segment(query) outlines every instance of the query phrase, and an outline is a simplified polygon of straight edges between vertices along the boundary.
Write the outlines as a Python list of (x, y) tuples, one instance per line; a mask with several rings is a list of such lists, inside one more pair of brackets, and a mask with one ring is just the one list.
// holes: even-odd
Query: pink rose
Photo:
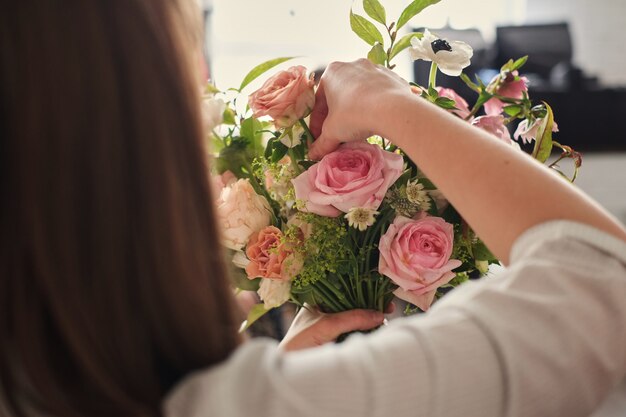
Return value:
[(255, 117), (270, 116), (277, 128), (285, 128), (293, 126), (298, 120), (307, 116), (310, 112), (315, 102), (314, 83), (313, 78), (307, 76), (305, 66), (294, 66), (273, 76), (264, 83), (261, 88), (250, 95), (248, 102), (253, 112)]
[(379, 146), (363, 142), (353, 142), (342, 145), (335, 151), (328, 154), (318, 163), (312, 166), (306, 171), (292, 180), (295, 190), (296, 199), (306, 201), (306, 211), (324, 216), (335, 217), (342, 212), (346, 213), (352, 208), (360, 207), (376, 210), (380, 205), (388, 189), (401, 175), (403, 168), (403, 159), (400, 155), (382, 150)]
[(425, 311), (430, 307), (434, 298), (437, 288), (449, 282), (456, 274), (452, 270), (462, 265), (462, 261), (450, 259), (452, 253), (454, 240), (453, 225), (438, 217), (427, 217), (417, 220), (410, 219), (399, 215), (381, 238), (379, 244), (380, 255), (378, 268), (380, 273), (388, 277), (400, 287), (393, 293), (398, 297), (412, 303)]
[[(500, 95), (498, 96), (514, 99), (523, 99), (524, 93), (528, 91), (528, 79), (525, 77), (519, 77), (517, 70), (512, 73), (509, 73), (500, 83), (497, 89), (488, 89), (489, 93)], [(506, 104), (497, 98), (493, 98), (485, 103), (484, 107), (486, 115), (497, 115), (501, 113)], [(496, 77), (501, 77), (501, 75), (497, 75)]]
[[(515, 132), (514, 133), (514, 137), (517, 141), (521, 137), (523, 143), (529, 143), (536, 139), (537, 133), (540, 126), (544, 119), (536, 119), (529, 127), (527, 118), (519, 123)], [(558, 126), (556, 122), (554, 122), (552, 132), (559, 132)]]
[(504, 123), (505, 118), (501, 115), (489, 115), (485, 116), (481, 116), (474, 119), (471, 124), (486, 131), (494, 135), (505, 143), (510, 145), (514, 143), (512, 140), (508, 129)]
[(468, 103), (452, 89), (441, 87), (436, 87), (437, 90), (440, 97), (445, 97), (450, 99), (455, 102), (455, 106), (458, 110), (451, 110), (452, 113), (463, 119), (465, 119), (471, 114)]
[(303, 259), (295, 253), (291, 245), (284, 241), (284, 236), (280, 230), (273, 226), (268, 226), (252, 236), (246, 249), (246, 254), (250, 261), (245, 269), (249, 279), (260, 277), (285, 281), (290, 281), (293, 277), (299, 273), (303, 265)]

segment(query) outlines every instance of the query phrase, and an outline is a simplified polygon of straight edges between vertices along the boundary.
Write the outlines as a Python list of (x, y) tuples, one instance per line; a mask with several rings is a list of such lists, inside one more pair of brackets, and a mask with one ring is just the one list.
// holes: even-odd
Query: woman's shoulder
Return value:
[(166, 417), (184, 416), (188, 417), (212, 415), (237, 416), (259, 415), (255, 406), (261, 398), (263, 389), (259, 385), (263, 380), (264, 369), (268, 368), (268, 364), (278, 359), (279, 353), (276, 340), (259, 338), (248, 341), (235, 350), (227, 360), (215, 366), (194, 372), (178, 383), (165, 399), (163, 405), (163, 410)]

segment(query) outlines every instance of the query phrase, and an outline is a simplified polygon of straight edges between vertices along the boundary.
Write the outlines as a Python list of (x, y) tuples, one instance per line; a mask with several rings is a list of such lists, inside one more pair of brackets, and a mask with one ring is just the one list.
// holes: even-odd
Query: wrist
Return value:
[(403, 148), (408, 137), (413, 141), (417, 139), (417, 135), (411, 134), (419, 124), (421, 112), (420, 107), (422, 99), (409, 90), (405, 92), (401, 91), (394, 91), (387, 94), (380, 98), (376, 114), (370, 118), (370, 123), (376, 124), (373, 130), (376, 134), (389, 140), (397, 146)]

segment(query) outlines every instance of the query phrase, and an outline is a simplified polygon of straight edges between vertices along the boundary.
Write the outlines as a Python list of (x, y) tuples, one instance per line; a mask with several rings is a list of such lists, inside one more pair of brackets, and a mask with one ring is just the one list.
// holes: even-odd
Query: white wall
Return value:
[(526, 13), (528, 22), (539, 23), (553, 21), (569, 21), (574, 47), (574, 59), (576, 64), (590, 74), (598, 76), (603, 84), (626, 86), (626, 0), (527, 0), (527, 8)]

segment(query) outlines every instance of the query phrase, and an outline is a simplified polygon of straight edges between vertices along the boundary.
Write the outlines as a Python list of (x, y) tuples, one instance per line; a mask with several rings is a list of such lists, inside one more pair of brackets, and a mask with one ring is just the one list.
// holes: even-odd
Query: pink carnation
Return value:
[(285, 128), (293, 126), (298, 120), (307, 116), (312, 109), (315, 102), (314, 82), (312, 77), (307, 76), (306, 68), (302, 66), (294, 66), (285, 71), (281, 71), (266, 81), (261, 88), (250, 95), (248, 102), (255, 117), (270, 116), (277, 128)]
[(380, 205), (388, 189), (401, 175), (403, 168), (403, 159), (401, 155), (382, 150), (379, 146), (363, 142), (353, 142), (342, 145), (335, 151), (328, 154), (318, 163), (312, 166), (296, 178), (292, 180), (295, 190), (296, 199), (306, 202), (306, 211), (324, 216), (335, 217), (342, 212), (347, 213), (350, 209), (358, 207), (376, 210)]
[(296, 255), (291, 246), (283, 241), (284, 236), (280, 230), (273, 226), (268, 226), (252, 236), (246, 249), (246, 254), (250, 261), (245, 269), (247, 274), (250, 279), (259, 277), (285, 281), (289, 281), (300, 272), (303, 264), (301, 257)]
[[(519, 77), (517, 70), (512, 73), (510, 73), (502, 80), (497, 89), (488, 91), (499, 96), (514, 99), (523, 99), (524, 93), (528, 91), (528, 79), (525, 77)], [(486, 115), (497, 115), (502, 113), (503, 108), (507, 105), (497, 98), (493, 98), (485, 103), (484, 107)], [(496, 76), (501, 78), (501, 75)]]
[(427, 217), (417, 220), (410, 219), (399, 215), (381, 238), (379, 244), (380, 255), (378, 268), (380, 273), (388, 277), (400, 287), (393, 293), (398, 297), (412, 303), (425, 311), (430, 307), (434, 298), (437, 288), (449, 282), (456, 275), (452, 270), (462, 265), (461, 261), (451, 259), (454, 238), (453, 225), (438, 217)]

